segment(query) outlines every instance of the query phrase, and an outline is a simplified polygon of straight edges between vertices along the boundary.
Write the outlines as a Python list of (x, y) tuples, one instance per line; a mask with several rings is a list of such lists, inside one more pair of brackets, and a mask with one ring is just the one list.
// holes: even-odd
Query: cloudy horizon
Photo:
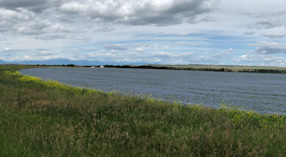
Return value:
[(219, 0), (158, 0), (154, 1), (148, 0), (72, 0), (0, 0), (0, 60), (7, 62), (36, 61), (59, 59), (94, 61), (107, 62), (162, 64), (218, 64), (231, 65), (286, 66), (286, 0), (243, 0), (239, 1)]

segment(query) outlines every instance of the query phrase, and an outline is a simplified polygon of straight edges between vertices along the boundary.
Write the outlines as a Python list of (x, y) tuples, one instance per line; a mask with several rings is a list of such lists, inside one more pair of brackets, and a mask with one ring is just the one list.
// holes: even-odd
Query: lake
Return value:
[(264, 114), (269, 113), (286, 114), (286, 74), (238, 73), (216, 72), (197, 71), (171, 70), (139, 69), (128, 69), (106, 68), (102, 69), (98, 68), (79, 68), (57, 67), (52, 68), (42, 68), (26, 69), (20, 70), (21, 74), (39, 77), (45, 80), (55, 80), (61, 83), (76, 86), (99, 89), (104, 91), (109, 92), (114, 90), (124, 94), (148, 95), (152, 95), (154, 98), (172, 102), (175, 101), (181, 102), (185, 104), (194, 104), (195, 103), (205, 105), (205, 106), (218, 108), (223, 101), (229, 106), (237, 106), (242, 107), (247, 110), (252, 110)]

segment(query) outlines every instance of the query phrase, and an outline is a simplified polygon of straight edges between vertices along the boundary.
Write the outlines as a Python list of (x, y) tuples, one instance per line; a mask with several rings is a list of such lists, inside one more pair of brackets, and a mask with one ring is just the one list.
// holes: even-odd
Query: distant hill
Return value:
[(81, 65), (87, 65), (102, 64), (99, 62), (93, 62), (85, 60), (76, 60), (60, 59), (54, 59), (50, 60), (36, 60), (30, 61), (32, 60), (22, 61), (15, 62), (13, 63), (26, 64), (39, 64), (44, 65), (42, 64), (49, 65), (64, 65), (62, 64), (66, 65), (70, 64)]
[(70, 64), (79, 65), (126, 65), (124, 64), (133, 65), (143, 65), (148, 63), (138, 62), (131, 63), (129, 62), (118, 62), (94, 61), (82, 60), (78, 60), (60, 59), (54, 59), (50, 60), (42, 60), (34, 61), (29, 60), (25, 61), (16, 61), (11, 63), (20, 64), (35, 64), (33, 65), (39, 64), (44, 65), (42, 64), (49, 65), (66, 65)]

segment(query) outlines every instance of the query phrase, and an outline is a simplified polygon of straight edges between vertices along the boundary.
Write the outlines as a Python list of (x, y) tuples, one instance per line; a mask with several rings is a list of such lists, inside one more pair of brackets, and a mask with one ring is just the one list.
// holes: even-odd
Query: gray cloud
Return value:
[(0, 0), (0, 4), (2, 7), (9, 8), (20, 8), (31, 7), (41, 5), (46, 3), (48, 1), (46, 0)]
[(285, 37), (286, 35), (286, 33), (284, 32), (279, 32), (275, 31), (277, 32), (269, 32), (264, 34), (264, 36), (272, 39)]
[(47, 33), (64, 32), (71, 32), (72, 28), (68, 25), (61, 24), (59, 23), (55, 23), (48, 20), (39, 16), (35, 13), (26, 9), (20, 8), (19, 8), (15, 10), (11, 10), (3, 8), (0, 8), (0, 32), (8, 33), (11, 32), (14, 34), (19, 33), (19, 34), (30, 35), (36, 35), (40, 34), (42, 35)]
[(126, 50), (129, 48), (121, 44), (106, 44), (105, 46), (104, 44), (104, 48), (110, 50), (120, 50), (118, 51)]
[(275, 12), (265, 14), (255, 14), (247, 15), (254, 20), (254, 25), (250, 27), (252, 27), (256, 29), (269, 29), (283, 26), (286, 27), (286, 22), (285, 24), (286, 16), (285, 17), (286, 12), (285, 11)]
[(34, 37), (35, 39), (40, 40), (52, 40), (63, 39), (67, 38), (67, 36), (58, 34), (52, 34), (48, 35), (39, 35)]
[(59, 6), (60, 6), (64, 3), (70, 0), (0, 0), (0, 7), (11, 10), (16, 10), (20, 8), (29, 10), (30, 11), (37, 13), (41, 13), (49, 9), (55, 9)]
[[(142, 1), (133, 0), (129, 1), (125, 0), (85, 0), (79, 1), (57, 0), (0, 0), (0, 32), (27, 35), (40, 36), (38, 35), (52, 39), (51, 33), (67, 33), (72, 32), (77, 28), (83, 30), (80, 25), (84, 24), (84, 27), (93, 27), (93, 31), (100, 31), (100, 32), (113, 30), (114, 24), (118, 23), (130, 25), (171, 25), (178, 24), (191, 19), (197, 19), (199, 16), (212, 11), (216, 5), (218, 0), (178, 0), (160, 1), (140, 0)], [(94, 26), (94, 21), (97, 24)], [(201, 20), (195, 20), (198, 22)]]
[(35, 14), (34, 13), (24, 9), (10, 10), (2, 8), (0, 8), (0, 32), (8, 33), (9, 32), (14, 32), (12, 33), (19, 31), (22, 26), (26, 24), (27, 21), (31, 21), (35, 18)]
[(252, 35), (256, 33), (253, 31), (247, 31), (243, 33), (246, 35)]
[(5, 8), (15, 10), (13, 9), (21, 8), (25, 8), (35, 12), (40, 12), (46, 8), (47, 8), (47, 4), (48, 0), (0, 0), (0, 6)]
[(255, 53), (260, 54), (275, 54), (279, 53), (286, 54), (286, 43), (282, 43), (270, 42), (258, 42), (260, 43), (250, 44), (248, 45), (253, 46), (257, 48), (254, 50)]
[[(172, 64), (193, 62), (202, 63), (219, 63), (223, 62), (230, 63), (234, 57), (240, 55), (246, 48), (245, 42), (253, 42), (253, 51), (245, 58), (241, 57), (241, 62), (246, 62), (250, 60), (250, 55), (257, 56), (257, 65), (261, 61), (266, 62), (263, 57), (267, 60), (284, 62), (286, 60), (278, 56), (286, 56), (285, 43), (286, 13), (275, 7), (270, 8), (266, 5), (259, 9), (254, 5), (249, 5), (250, 11), (244, 10), (244, 5), (258, 3), (258, 1), (228, 2), (220, 1), (230, 3), (220, 8), (225, 10), (217, 10), (217, 0), (98, 0), (0, 0), (0, 39), (0, 57), (6, 60), (45, 59), (56, 57), (79, 59), (80, 57), (72, 57), (71, 53), (77, 53), (83, 59), (99, 59), (103, 61), (112, 59), (116, 61), (134, 61), (155, 63), (168, 63)], [(264, 40), (275, 39), (276, 42), (257, 42), (259, 35), (269, 38)], [(237, 47), (236, 53), (231, 49), (221, 51), (221, 47)], [(249, 35), (254, 35), (248, 38), (236, 36), (244, 34)], [(245, 13), (252, 12), (251, 16), (245, 17)], [(278, 0), (270, 3), (278, 3), (283, 1)], [(267, 4), (265, 0), (259, 4)], [(194, 52), (210, 52), (206, 54)], [(239, 6), (232, 3), (243, 4)], [(11, 45), (7, 45), (8, 40)], [(87, 49), (91, 47), (95, 49)]]
[(88, 1), (78, 2), (74, 1), (63, 4), (60, 8), (60, 11), (67, 16), (72, 15), (76, 15), (79, 17), (88, 17), (97, 20), (97, 21), (122, 23), (132, 25), (147, 25), (151, 24), (158, 25), (171, 25), (181, 23), (187, 18), (194, 18), (198, 15), (212, 11), (217, 4), (217, 0), (181, 0), (159, 1), (153, 1), (145, 0), (137, 1), (133, 0), (129, 1), (121, 0), (115, 0), (103, 1), (99, 0), (97, 1)]
[(268, 19), (259, 19), (261, 20), (256, 21), (256, 26), (257, 24), (258, 28), (267, 28), (265, 29), (274, 28), (280, 26), (280, 25), (281, 24), (276, 21)]
[(20, 22), (29, 21), (35, 17), (35, 14), (34, 13), (24, 9), (11, 10), (3, 8), (0, 8), (0, 17), (1, 23), (8, 22)]

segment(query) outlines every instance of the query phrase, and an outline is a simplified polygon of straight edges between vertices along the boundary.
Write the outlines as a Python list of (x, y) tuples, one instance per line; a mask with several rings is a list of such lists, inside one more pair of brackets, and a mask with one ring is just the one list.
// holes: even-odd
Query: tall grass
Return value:
[(155, 100), (151, 98), (143, 99), (137, 97), (121, 96), (115, 92), (107, 93), (95, 90), (76, 88), (63, 85), (53, 81), (43, 81), (35, 77), (23, 76), (16, 71), (24, 67), (0, 66), (0, 156), (286, 156), (286, 117), (281, 115), (263, 115), (250, 111), (246, 112), (235, 108), (229, 108), (224, 104), (217, 110), (197, 105), (191, 105), (185, 106), (179, 103), (171, 103)]

